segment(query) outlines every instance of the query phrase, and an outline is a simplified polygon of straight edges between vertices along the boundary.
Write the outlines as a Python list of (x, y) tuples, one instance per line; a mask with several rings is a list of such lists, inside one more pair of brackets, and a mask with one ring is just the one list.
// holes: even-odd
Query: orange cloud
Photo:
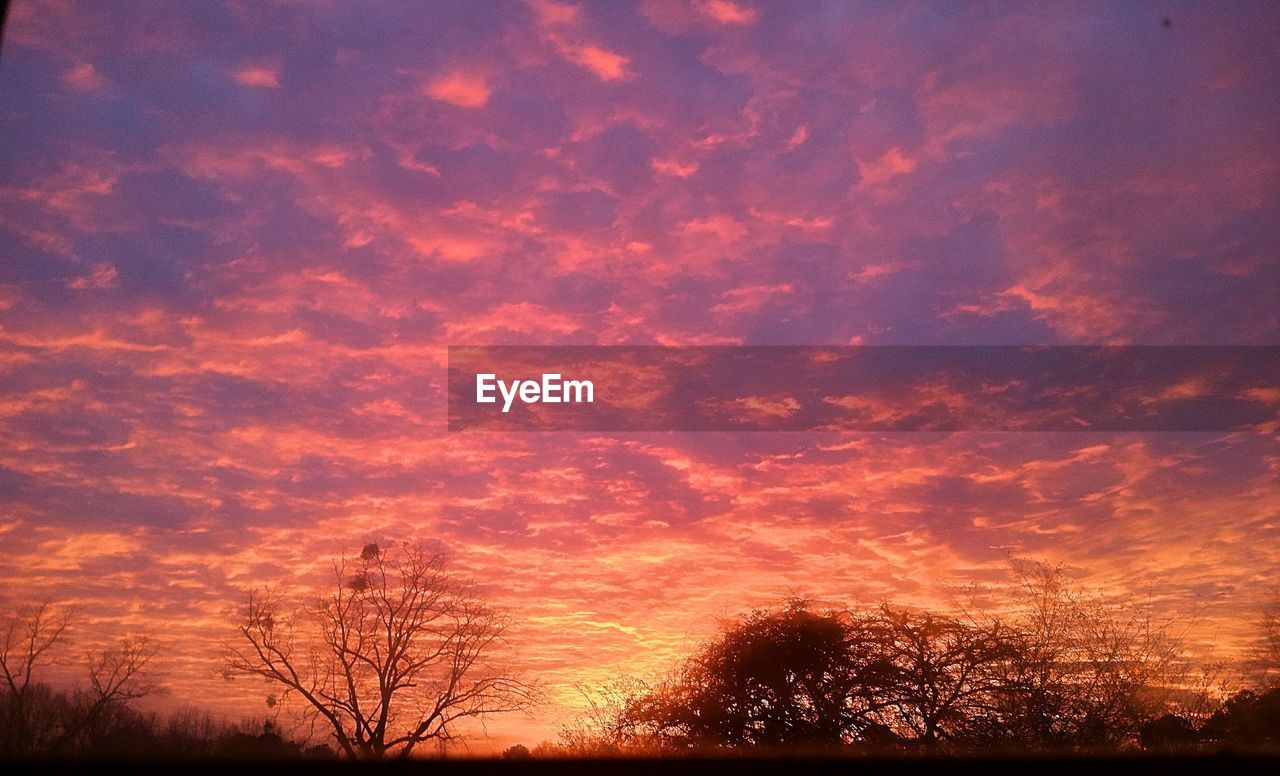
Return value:
[(113, 265), (107, 264), (101, 264), (94, 267), (92, 272), (88, 275), (81, 275), (68, 283), (73, 289), (98, 289), (109, 288), (115, 285), (119, 274)]
[(280, 88), (279, 78), (280, 72), (278, 67), (254, 65), (248, 65), (233, 71), (233, 79), (241, 85), (256, 88)]
[(432, 79), (425, 88), (426, 94), (434, 99), (462, 107), (475, 108), (484, 106), (488, 101), (492, 91), (485, 78), (477, 75), (460, 72), (452, 72)]
[(681, 178), (687, 178), (698, 170), (699, 164), (695, 161), (683, 161), (676, 159), (653, 159), (651, 164), (655, 172), (665, 175), (673, 176)]
[(563, 45), (560, 50), (566, 58), (584, 67), (601, 79), (607, 81), (621, 80), (629, 77), (627, 66), (629, 62), (628, 58), (594, 45), (577, 46)]
[(101, 91), (106, 85), (106, 80), (96, 69), (92, 63), (80, 63), (75, 65), (63, 74), (63, 81), (74, 89), (84, 92), (92, 92)]
[(730, 25), (747, 25), (755, 23), (758, 18), (757, 10), (726, 0), (698, 0), (695, 4), (701, 13), (719, 24)]
[(703, 218), (687, 221), (680, 226), (681, 233), (694, 236), (710, 236), (724, 242), (732, 242), (740, 239), (747, 234), (747, 229), (738, 221), (729, 215), (717, 214)]
[(574, 23), (578, 20), (579, 10), (577, 6), (569, 4), (553, 2), (552, 0), (530, 0), (529, 5), (533, 9), (543, 24), (548, 25), (565, 25)]
[(529, 4), (534, 10), (545, 36), (561, 57), (587, 69), (602, 80), (609, 81), (621, 80), (631, 77), (628, 69), (629, 59), (595, 44), (578, 42), (582, 36), (581, 16), (578, 7), (556, 3), (549, 0), (535, 0)]
[(858, 167), (860, 178), (859, 185), (863, 187), (872, 187), (883, 183), (895, 177), (910, 173), (916, 168), (916, 161), (905, 156), (899, 147), (894, 147), (879, 157), (869, 162), (859, 162)]

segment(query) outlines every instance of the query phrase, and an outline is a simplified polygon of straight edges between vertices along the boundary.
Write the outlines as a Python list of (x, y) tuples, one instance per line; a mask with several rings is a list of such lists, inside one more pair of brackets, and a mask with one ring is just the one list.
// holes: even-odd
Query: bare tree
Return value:
[(1139, 603), (1109, 599), (1072, 588), (1060, 567), (1018, 563), (1020, 611), (968, 609), (956, 615), (884, 605), (874, 610), (811, 612), (800, 599), (779, 610), (758, 610), (729, 625), (654, 686), (603, 687), (598, 695), (611, 702), (591, 705), (586, 715), (563, 736), (562, 752), (642, 751), (645, 746), (683, 749), (854, 746), (885, 751), (921, 748), (1026, 750), (1113, 749), (1138, 742), (1144, 731), (1170, 737), (1148, 724), (1164, 713), (1184, 732), (1214, 713), (1229, 684), (1222, 665), (1191, 660), (1181, 649), (1183, 619), (1160, 619)]
[(259, 676), (281, 689), (283, 697), (298, 696), (320, 726), (327, 727), (342, 752), (352, 759), (406, 758), (423, 743), (443, 744), (456, 736), (456, 724), (465, 719), (525, 709), (534, 701), (535, 690), (498, 661), (504, 651), (508, 619), (478, 599), (464, 582), (445, 571), (443, 555), (406, 542), (388, 550), (369, 544), (355, 561), (335, 561), (333, 592), (312, 606), (284, 613), (268, 593), (250, 593), (238, 645), (229, 647), (226, 662), (227, 675)]
[(1265, 686), (1273, 687), (1280, 686), (1280, 589), (1272, 592), (1270, 601), (1263, 609), (1262, 616), (1263, 637), (1259, 657), (1261, 680)]
[(60, 734), (50, 746), (50, 754), (61, 755), (80, 737), (111, 714), (124, 708), (132, 701), (147, 696), (157, 689), (156, 685), (147, 680), (145, 673), (155, 654), (154, 647), (148, 638), (136, 636), (123, 638), (115, 646), (86, 654), (85, 659), (88, 675), (88, 687), (78, 690), (75, 695), (75, 702), (63, 715)]
[[(862, 736), (873, 722), (863, 674), (877, 659), (876, 644), (866, 637), (867, 630), (841, 610), (813, 610), (804, 599), (789, 599), (781, 609), (759, 609), (728, 625), (679, 665), (671, 675), (654, 686), (629, 688), (618, 703), (605, 707), (605, 719), (590, 720), (583, 728), (607, 745), (630, 744), (630, 748), (656, 745), (686, 750), (706, 747), (736, 749), (802, 747), (815, 749), (841, 746)], [(590, 711), (599, 718), (601, 707)]]
[(649, 684), (636, 677), (616, 677), (595, 688), (581, 684), (574, 686), (587, 704), (582, 714), (561, 727), (555, 751), (559, 755), (577, 757), (610, 757), (658, 750), (641, 721), (634, 719), (633, 710), (647, 699), (652, 690)]
[(3, 675), (4, 684), (3, 713), (9, 750), (19, 757), (31, 754), (37, 731), (33, 722), (34, 691), (33, 678), (38, 669), (53, 664), (58, 648), (65, 640), (73, 612), (46, 601), (35, 605), (23, 607), (6, 619), (3, 628), (3, 638), (0, 642), (0, 671)]
[(910, 731), (910, 737), (931, 749), (944, 741), (973, 737), (975, 726), (985, 722), (995, 710), (995, 699), (1007, 688), (1006, 667), (1018, 654), (1012, 633), (998, 624), (983, 628), (947, 616), (883, 605), (877, 613), (862, 617), (865, 631), (876, 646), (878, 660), (862, 674), (890, 727)]
[(1023, 608), (1014, 624), (1020, 635), (1020, 658), (1012, 663), (1005, 700), (1009, 705), (1001, 711), (1014, 738), (1046, 746), (1094, 747), (1114, 745), (1133, 740), (1180, 668), (1182, 622), (1172, 619), (1160, 620), (1139, 604), (1109, 600), (1069, 587), (1063, 568), (1040, 563), (1014, 562), (1014, 568), (1020, 583)]
[(85, 653), (84, 660), (88, 684), (60, 695), (38, 680), (40, 670), (60, 662), (73, 618), (73, 610), (46, 602), (21, 608), (5, 621), (0, 642), (0, 675), (3, 679), (3, 691), (0, 704), (4, 726), (4, 751), (19, 757), (65, 754), (86, 732), (112, 714), (127, 707), (130, 702), (153, 692), (157, 687), (145, 679), (145, 672), (154, 654), (150, 641), (144, 637), (127, 637), (113, 647)]

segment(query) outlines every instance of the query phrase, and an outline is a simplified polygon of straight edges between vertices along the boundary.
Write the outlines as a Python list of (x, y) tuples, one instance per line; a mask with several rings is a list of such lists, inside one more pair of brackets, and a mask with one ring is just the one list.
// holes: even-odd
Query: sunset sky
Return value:
[(306, 592), (336, 555), (388, 538), (434, 541), (521, 622), (511, 638), (519, 662), (548, 685), (549, 701), (527, 718), (493, 720), (478, 748), (548, 739), (580, 705), (573, 684), (658, 671), (714, 630), (719, 618), (796, 593), (836, 602), (952, 606), (961, 586), (1002, 584), (1010, 557), (1065, 563), (1080, 583), (1193, 618), (1192, 643), (1220, 657), (1244, 654), (1268, 591), (1280, 584), (1280, 433), (448, 433), (445, 362), (448, 345), (1280, 344), (1280, 5), (1272, 3), (755, 3), (706, 0), (623, 3), (83, 3), (14, 1), (5, 22), (0, 80), (0, 609), (46, 597), (80, 606), (77, 648), (137, 630), (165, 645), (155, 669), (170, 691), (158, 705), (192, 703), (235, 717), (264, 713), (265, 686), (216, 675), (245, 589), (266, 585)]

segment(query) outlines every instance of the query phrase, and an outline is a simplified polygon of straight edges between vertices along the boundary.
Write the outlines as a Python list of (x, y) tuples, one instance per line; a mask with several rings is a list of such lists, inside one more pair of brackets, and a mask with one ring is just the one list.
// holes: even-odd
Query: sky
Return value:
[(624, 673), (652, 676), (713, 631), (721, 618), (792, 595), (855, 604), (949, 605), (963, 586), (1001, 586), (1012, 557), (1063, 563), (1078, 583), (1194, 620), (1193, 640), (1207, 655), (1244, 655), (1268, 590), (1280, 585), (1280, 441), (1277, 433), (845, 433), (448, 433), (446, 409), (448, 345), (1280, 345), (1280, 7), (1269, 3), (757, 3), (705, 0), (626, 3), (91, 3), (15, 1), (5, 22), (0, 68), (0, 605), (50, 598), (79, 606), (78, 645), (148, 631), (165, 647), (155, 666), (170, 692), (160, 703), (194, 702), (236, 717), (265, 712), (263, 686), (218, 677), (218, 644), (231, 638), (245, 590), (266, 585), (303, 592), (325, 579), (330, 559), (375, 540), (429, 540), (520, 621), (511, 642), (521, 666), (547, 683), (549, 701), (527, 717), (491, 721), (485, 747), (547, 739), (582, 703), (573, 687)]

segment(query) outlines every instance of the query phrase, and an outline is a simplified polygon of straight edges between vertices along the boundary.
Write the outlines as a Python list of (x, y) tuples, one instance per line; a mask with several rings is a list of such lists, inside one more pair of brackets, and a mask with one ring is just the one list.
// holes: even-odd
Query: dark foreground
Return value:
[(240, 774), (249, 772), (288, 773), (348, 773), (354, 771), (398, 773), (484, 774), (567, 773), (618, 775), (627, 774), (698, 774), (714, 772), (786, 774), (808, 772), (862, 774), (877, 773), (1024, 774), (1028, 776), (1061, 772), (1089, 775), (1114, 772), (1142, 774), (1194, 773), (1215, 774), (1233, 772), (1280, 773), (1280, 755), (1246, 755), (1224, 752), (1212, 754), (1171, 755), (1010, 757), (806, 758), (527, 759), (523, 760), (483, 759), (419, 760), (405, 762), (353, 763), (339, 761), (107, 762), (61, 761), (0, 762), (0, 771), (100, 773), (118, 768), (127, 773), (203, 773)]

